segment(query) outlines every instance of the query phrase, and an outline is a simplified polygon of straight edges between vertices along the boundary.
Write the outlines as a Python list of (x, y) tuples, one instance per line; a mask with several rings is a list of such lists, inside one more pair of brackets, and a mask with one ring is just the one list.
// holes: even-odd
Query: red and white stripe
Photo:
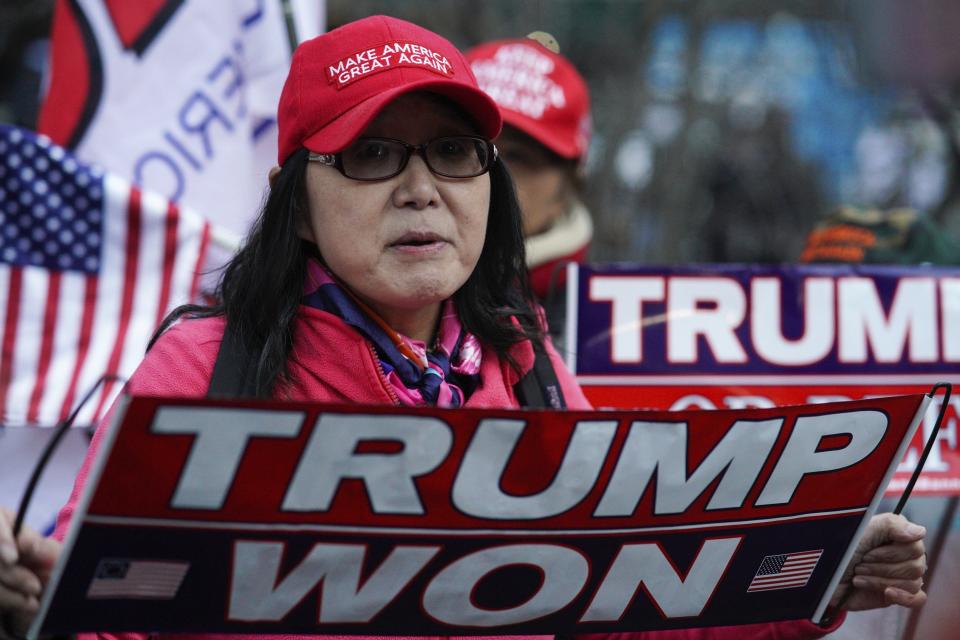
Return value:
[[(104, 177), (104, 222), (99, 275), (65, 271), (53, 271), (38, 267), (0, 266), (0, 414), (5, 425), (53, 425), (65, 418), (105, 373), (128, 378), (143, 356), (147, 343), (159, 322), (172, 308), (194, 298), (200, 268), (210, 236), (209, 224), (189, 211), (182, 211), (161, 197), (144, 194), (113, 175)], [(79, 413), (76, 424), (92, 424), (103, 415), (122, 385), (108, 382)]]

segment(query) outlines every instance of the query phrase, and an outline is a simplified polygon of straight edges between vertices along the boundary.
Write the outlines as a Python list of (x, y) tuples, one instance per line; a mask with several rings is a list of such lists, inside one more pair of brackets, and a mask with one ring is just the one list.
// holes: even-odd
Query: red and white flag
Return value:
[(818, 563), (823, 549), (774, 555), (764, 557), (758, 570), (747, 590), (748, 592), (772, 590), (802, 587), (806, 585)]
[[(53, 425), (64, 419), (103, 375), (129, 376), (143, 356), (149, 340), (162, 318), (173, 308), (195, 298), (198, 274), (210, 236), (210, 225), (200, 217), (156, 195), (142, 192), (119, 178), (76, 160), (72, 155), (45, 138), (14, 127), (0, 126), (0, 422), (4, 425)], [(122, 385), (107, 381), (78, 414), (77, 424), (91, 424), (101, 417)]]

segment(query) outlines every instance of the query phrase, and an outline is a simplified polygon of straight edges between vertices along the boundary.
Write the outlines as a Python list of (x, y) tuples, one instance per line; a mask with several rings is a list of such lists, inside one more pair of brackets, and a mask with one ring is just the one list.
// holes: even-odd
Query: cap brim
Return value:
[(424, 91), (441, 95), (450, 99), (461, 107), (475, 122), (481, 135), (493, 140), (500, 132), (502, 125), (501, 113), (495, 102), (485, 93), (478, 89), (462, 83), (448, 80), (426, 80), (410, 83), (394, 89), (376, 94), (330, 121), (303, 141), (303, 146), (314, 153), (335, 153), (341, 151), (357, 138), (383, 108), (399, 96), (416, 91)]
[(577, 145), (565, 141), (550, 127), (530, 118), (507, 109), (503, 109), (502, 114), (503, 123), (517, 129), (563, 158), (570, 159), (576, 159), (583, 155)]

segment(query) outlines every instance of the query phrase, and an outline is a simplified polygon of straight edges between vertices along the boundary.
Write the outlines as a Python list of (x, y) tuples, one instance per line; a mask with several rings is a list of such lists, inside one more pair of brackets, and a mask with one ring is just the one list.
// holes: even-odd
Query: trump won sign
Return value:
[(72, 524), (33, 633), (45, 635), (90, 631), (322, 634), (480, 635), (623, 631), (737, 624), (822, 616), (834, 587), (925, 409), (926, 397), (913, 395), (852, 402), (758, 410), (691, 412), (449, 410), (335, 406), (265, 402), (132, 398), (118, 411)]

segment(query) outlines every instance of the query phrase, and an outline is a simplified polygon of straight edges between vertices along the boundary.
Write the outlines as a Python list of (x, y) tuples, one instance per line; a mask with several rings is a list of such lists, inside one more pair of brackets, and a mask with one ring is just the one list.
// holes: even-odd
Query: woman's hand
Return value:
[(0, 617), (6, 625), (0, 625), (0, 639), (6, 638), (8, 630), (21, 636), (25, 634), (38, 610), (40, 597), (63, 545), (50, 538), (46, 538), (24, 526), (15, 542), (13, 537), (14, 513), (0, 506)]
[(831, 600), (830, 607), (853, 611), (879, 608), (894, 604), (914, 608), (922, 606), (927, 598), (923, 589), (923, 576), (927, 567), (923, 539), (926, 532), (924, 527), (911, 523), (904, 516), (885, 513), (872, 518)]

